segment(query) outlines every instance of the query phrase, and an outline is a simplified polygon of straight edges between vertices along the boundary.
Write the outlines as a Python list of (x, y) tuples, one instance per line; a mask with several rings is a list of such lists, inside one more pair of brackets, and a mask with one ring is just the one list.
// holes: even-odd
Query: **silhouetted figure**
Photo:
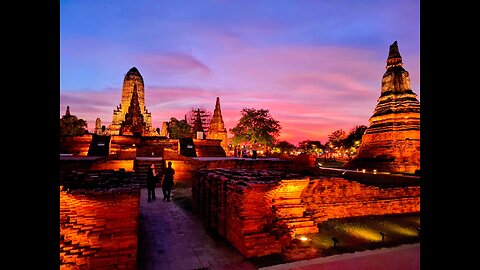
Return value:
[(152, 165), (148, 168), (147, 175), (147, 182), (148, 198), (148, 202), (152, 202), (151, 201), (156, 199), (155, 192), (155, 188), (157, 181), (157, 177), (158, 173), (155, 172), (155, 166), (154, 164), (150, 164)]
[(246, 148), (247, 147), (243, 146), (242, 151), (242, 156), (244, 159), (247, 155)]
[(253, 159), (257, 159), (257, 151), (256, 150), (252, 150), (252, 157)]
[(164, 197), (163, 200), (169, 202), (170, 200), (171, 189), (173, 188), (174, 182), (174, 178), (175, 170), (171, 167), (172, 163), (173, 162), (168, 162), (168, 166), (165, 170), (164, 177), (162, 185), (162, 189)]

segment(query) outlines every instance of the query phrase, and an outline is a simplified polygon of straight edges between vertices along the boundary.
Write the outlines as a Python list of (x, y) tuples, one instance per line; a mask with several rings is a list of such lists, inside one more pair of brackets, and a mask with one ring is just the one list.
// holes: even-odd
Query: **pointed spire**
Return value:
[(136, 67), (133, 67), (127, 72), (126, 76), (131, 75), (137, 75), (141, 76), (141, 75), (137, 68)]
[[(214, 116), (213, 114), (212, 120), (218, 118), (222, 118), (221, 114), (220, 101), (218, 96), (216, 99), (216, 103), (214, 111)], [(217, 119), (216, 121), (218, 121)]]
[(67, 106), (66, 113), (65, 115), (68, 116), (72, 115), (70, 114), (70, 110), (69, 106)]
[(389, 53), (388, 55), (387, 62), (387, 66), (396, 65), (402, 65), (402, 58), (399, 51), (397, 41), (394, 42), (394, 43), (390, 45)]
[(220, 110), (220, 101), (218, 96), (216, 99), (215, 111), (216, 110)]

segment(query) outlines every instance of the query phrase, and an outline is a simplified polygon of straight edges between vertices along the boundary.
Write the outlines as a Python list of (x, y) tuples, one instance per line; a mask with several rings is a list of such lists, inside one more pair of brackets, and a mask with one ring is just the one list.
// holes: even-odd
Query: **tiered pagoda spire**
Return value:
[(386, 71), (383, 76), (381, 86), (381, 94), (372, 116), (369, 120), (370, 124), (362, 138), (362, 143), (354, 159), (345, 165), (346, 168), (369, 169), (375, 169), (384, 171), (413, 173), (420, 169), (420, 105), (416, 95), (411, 88), (409, 74), (403, 67), (403, 63), (396, 40), (390, 47), (386, 63)]
[(220, 100), (217, 96), (213, 117), (212, 116), (211, 120), (207, 137), (207, 139), (217, 139), (222, 140), (221, 145), (223, 149), (224, 147), (225, 152), (228, 153), (228, 151), (227, 131), (224, 124), (223, 118), (221, 112), (220, 104)]

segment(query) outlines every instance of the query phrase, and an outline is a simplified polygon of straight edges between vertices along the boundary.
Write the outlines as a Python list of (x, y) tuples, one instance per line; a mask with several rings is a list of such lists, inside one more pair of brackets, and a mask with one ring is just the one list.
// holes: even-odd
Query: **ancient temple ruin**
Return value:
[(216, 103), (213, 116), (211, 120), (209, 129), (207, 137), (207, 139), (215, 139), (222, 140), (221, 145), (227, 153), (228, 151), (227, 130), (226, 130), (221, 112), (220, 103), (219, 97), (216, 98)]
[(199, 139), (204, 139), (205, 137), (205, 132), (203, 128), (203, 124), (202, 119), (200, 113), (200, 109), (197, 109), (195, 112), (195, 118), (193, 124), (192, 131), (194, 138)]
[[(145, 94), (143, 78), (136, 67), (132, 67), (125, 76), (122, 91), (122, 97), (120, 105), (114, 110), (112, 123), (109, 127), (109, 135), (123, 135), (122, 131), (129, 133), (127, 134), (133, 133), (132, 128), (136, 133), (140, 132), (138, 129), (140, 125), (143, 126), (141, 132), (142, 136), (159, 136), (152, 126), (151, 113), (146, 109), (145, 102)], [(133, 120), (138, 121), (142, 120), (144, 124), (140, 124), (135, 122), (135, 126), (131, 126)], [(137, 102), (139, 107), (129, 111), (129, 109), (132, 104), (136, 106)], [(130, 118), (126, 124), (126, 115), (131, 111), (130, 115), (131, 119)], [(136, 91), (136, 96), (133, 95)]]
[(101, 123), (101, 119), (99, 118), (97, 118), (95, 124), (95, 128), (93, 133), (99, 135), (103, 134), (102, 133)]
[(411, 90), (409, 74), (404, 68), (402, 60), (396, 40), (390, 47), (387, 62), (386, 71), (382, 78), (381, 93), (376, 107), (372, 116), (369, 120), (370, 124), (362, 138), (362, 143), (354, 159), (346, 164), (344, 168), (373, 170), (406, 173), (413, 173), (420, 169), (420, 105), (416, 94)]

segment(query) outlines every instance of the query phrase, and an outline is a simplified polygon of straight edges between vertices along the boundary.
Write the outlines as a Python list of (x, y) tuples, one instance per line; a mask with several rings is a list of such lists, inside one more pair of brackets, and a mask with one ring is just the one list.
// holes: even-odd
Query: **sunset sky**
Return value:
[(66, 1), (60, 0), (60, 116), (65, 114), (67, 104), (72, 114), (87, 121), (89, 130), (93, 131), (96, 118), (100, 118), (103, 125), (108, 126), (112, 120), (113, 111), (120, 103), (123, 78), (131, 67), (137, 67), (144, 79), (146, 108), (152, 113), (152, 123), (155, 128), (172, 117), (180, 119), (193, 107), (201, 107), (213, 112), (216, 98), (220, 97), (223, 118), (228, 131), (238, 122), (242, 108), (268, 109), (273, 117), (282, 124), (279, 140), (285, 140), (297, 145), (299, 141), (308, 139), (326, 142), (330, 133), (338, 129), (348, 131), (357, 125), (367, 125), (380, 95), (381, 78), (384, 73), (390, 44), (397, 40), (405, 69), (410, 72), (412, 90), (420, 97), (420, 0), (395, 1), (375, 0), (368, 1), (348, 0), (316, 1), (272, 0), (266, 1), (188, 0), (139, 0), (135, 1), (111, 0)]

